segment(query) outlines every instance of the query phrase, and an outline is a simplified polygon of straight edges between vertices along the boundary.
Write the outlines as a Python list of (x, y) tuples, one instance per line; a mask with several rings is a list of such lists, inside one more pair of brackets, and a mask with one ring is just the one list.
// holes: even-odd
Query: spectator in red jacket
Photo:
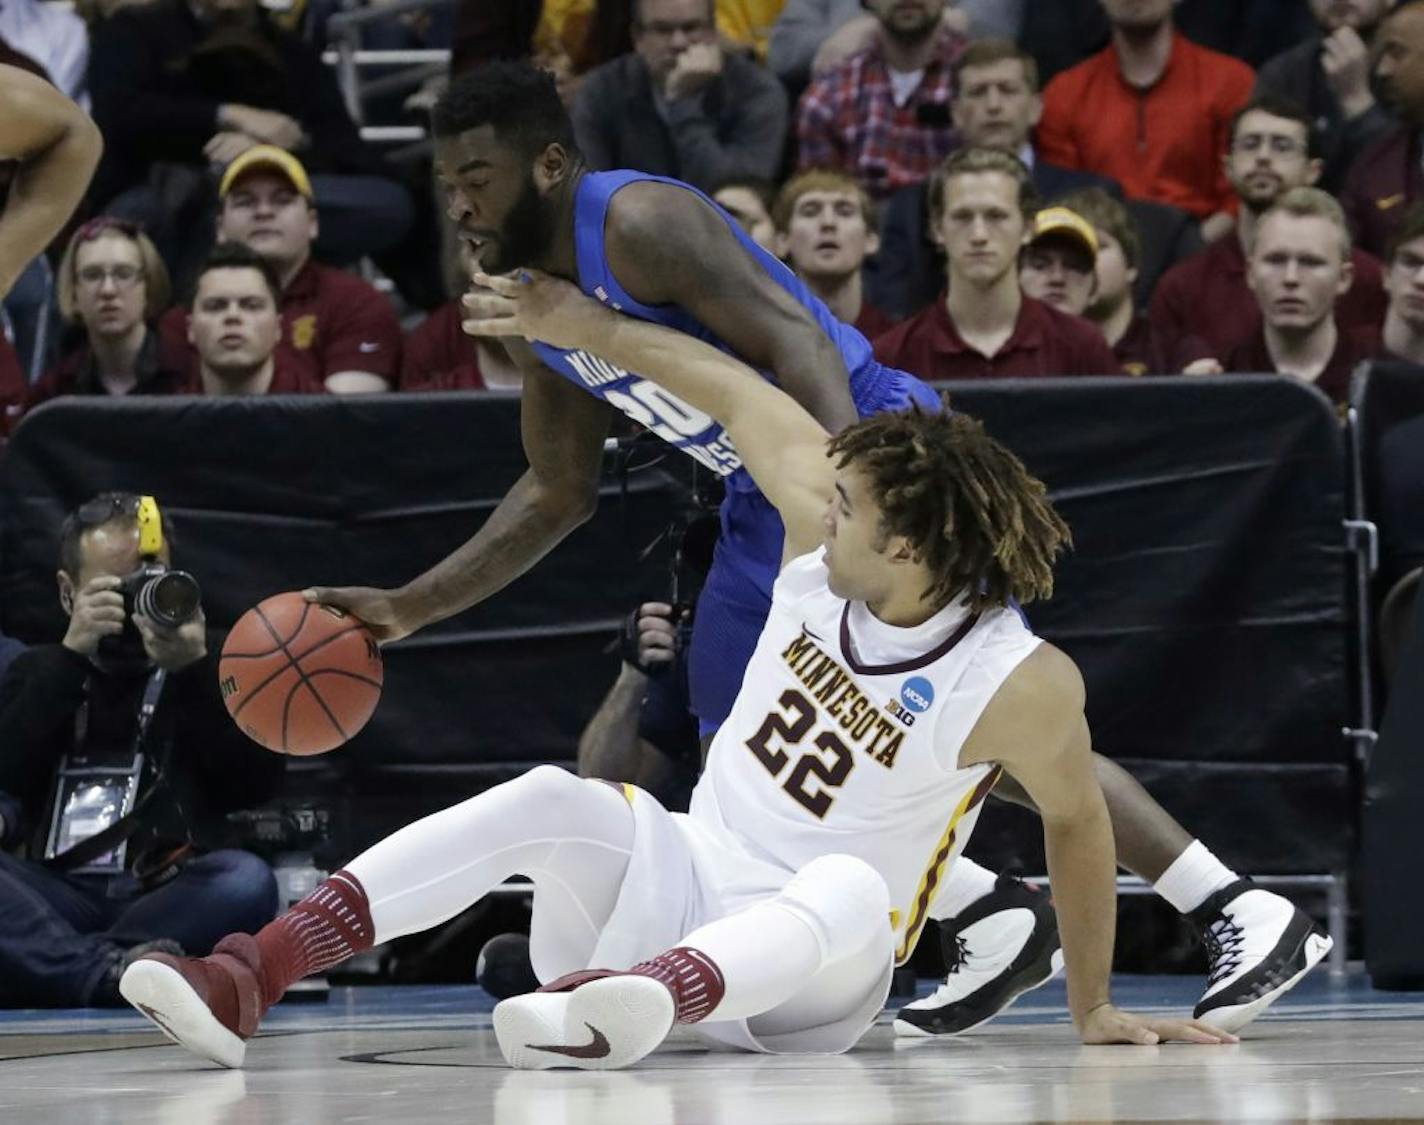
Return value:
[[(1223, 360), (1237, 345), (1254, 337), (1259, 327), (1259, 313), (1247, 281), (1247, 250), (1258, 228), (1260, 218), (1288, 189), (1315, 184), (1322, 162), (1311, 153), (1311, 122), (1299, 107), (1271, 96), (1254, 100), (1239, 113), (1231, 128), (1231, 150), (1223, 165), (1241, 204), (1236, 230), (1174, 267), (1161, 279), (1151, 301), (1150, 317), (1154, 334), (1168, 354), (1177, 354), (1194, 340), (1206, 345), (1207, 353)], [(1353, 284), (1335, 310), (1343, 329), (1379, 327), (1385, 306), (1380, 263), (1364, 251), (1352, 250)]]
[(152, 241), (131, 222), (101, 216), (82, 225), (71, 238), (57, 270), (56, 287), (59, 310), (66, 320), (84, 328), (84, 343), (66, 355), (30, 389), (26, 408), (60, 395), (94, 395), (163, 394), (179, 392), (184, 382), (182, 374), (167, 368), (161, 361), (158, 333), (152, 326), (159, 312), (169, 306), (170, 290), (168, 273)]
[[(304, 378), (338, 394), (390, 390), (400, 366), (401, 331), (390, 301), (362, 278), (312, 260), (312, 247), (319, 234), (319, 216), (305, 169), (295, 157), (273, 146), (256, 146), (230, 163), (219, 184), (221, 203), (218, 238), (248, 245), (273, 265), (281, 284), (282, 363), (301, 371)], [(162, 319), (165, 346), (182, 350), (184, 330), (182, 310), (174, 310)], [(189, 353), (188, 369), (196, 369), (196, 356)]]
[(1179, 207), (1202, 220), (1202, 234), (1208, 242), (1230, 230), (1233, 199), (1219, 160), (1226, 149), (1230, 119), (1249, 98), (1255, 76), (1247, 64), (1192, 43), (1173, 29), (1173, 0), (1101, 0), (1113, 30), (1109, 47), (1052, 79), (1044, 92), (1044, 109), (1037, 135), (1039, 157), (1061, 166), (1098, 173), (1118, 181), (1130, 198), (1143, 198)]
[(211, 251), (199, 275), (187, 328), (188, 338), (199, 359), (199, 371), (187, 388), (190, 392), (207, 395), (243, 395), (319, 393), (324, 389), (278, 351), (283, 326), (279, 311), (281, 287), (273, 266), (254, 251), (239, 243), (218, 243)]
[(1389, 304), (1381, 336), (1385, 354), (1424, 366), (1424, 204), (1414, 208), (1407, 216), (1397, 235), (1386, 273), (1386, 285), (1389, 295)]
[(832, 168), (853, 176), (874, 200), (882, 199), (898, 189), (923, 181), (959, 143), (951, 120), (954, 62), (968, 44), (958, 32), (947, 31), (940, 20), (946, 0), (926, 0), (914, 5), (895, 0), (864, 0), (879, 24), (875, 43), (815, 79), (802, 97), (798, 114), (798, 165), (801, 169)]
[(772, 216), (778, 253), (839, 320), (852, 325), (871, 340), (895, 326), (892, 319), (865, 299), (862, 275), (865, 260), (879, 249), (874, 205), (867, 194), (852, 178), (837, 172), (818, 170), (799, 174), (787, 183), (775, 201)]
[(1314, 385), (1337, 403), (1347, 400), (1351, 372), (1360, 361), (1376, 356), (1380, 349), (1378, 329), (1343, 330), (1336, 324), (1335, 305), (1350, 288), (1353, 270), (1349, 229), (1338, 201), (1319, 189), (1303, 187), (1286, 192), (1260, 220), (1252, 243), (1248, 279), (1262, 312), (1262, 327), (1252, 339), (1238, 346), (1224, 361), (1228, 373), (1276, 372)]
[(1374, 254), (1384, 254), (1410, 206), (1424, 199), (1424, 154), (1420, 144), (1424, 131), (1424, 0), (1403, 0), (1381, 25), (1373, 43), (1375, 84), (1385, 105), (1402, 123), (1358, 156), (1347, 176), (1341, 197), (1359, 245)]
[(952, 155), (931, 181), (932, 226), (946, 253), (948, 289), (936, 302), (875, 341), (875, 355), (883, 363), (929, 379), (1119, 373), (1119, 367), (1100, 332), (1085, 321), (1022, 294), (1018, 277), (1019, 254), (1036, 197), (1028, 171), (1016, 157), (996, 150), (968, 149)]

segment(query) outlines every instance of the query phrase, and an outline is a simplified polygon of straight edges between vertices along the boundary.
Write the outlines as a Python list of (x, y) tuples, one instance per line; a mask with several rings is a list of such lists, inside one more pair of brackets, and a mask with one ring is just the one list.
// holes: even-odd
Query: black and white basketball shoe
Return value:
[(1044, 984), (1063, 968), (1063, 960), (1055, 912), (1048, 894), (1011, 876), (999, 875), (994, 891), (971, 904), (956, 919), (940, 922), (941, 938), (948, 970), (945, 981), (934, 993), (901, 1009), (893, 1025), (895, 1033), (902, 1036), (950, 1035), (964, 1032), (993, 1018), (1021, 995)]
[(1258, 1017), (1276, 1000), (1293, 987), (1332, 949), (1332, 939), (1318, 929), (1310, 917), (1283, 897), (1256, 887), (1247, 879), (1240, 879), (1212, 895), (1189, 916), (1200, 929), (1209, 964), (1207, 988), (1193, 1011), (1195, 1017), (1223, 1031), (1237, 1032)]

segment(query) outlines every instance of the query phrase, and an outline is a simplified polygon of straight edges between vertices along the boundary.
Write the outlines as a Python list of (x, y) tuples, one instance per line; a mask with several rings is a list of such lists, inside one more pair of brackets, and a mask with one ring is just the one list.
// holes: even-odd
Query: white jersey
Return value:
[[(957, 602), (915, 630), (895, 630), (881, 624), (874, 632), (941, 638), (934, 645), (897, 656), (887, 663), (870, 663), (877, 644), (866, 607), (838, 597), (829, 590), (822, 550), (788, 562), (775, 584), (770, 612), (729, 717), (717, 733), (691, 803), (690, 820), (724, 846), (793, 872), (822, 854), (851, 854), (875, 867), (889, 887), (900, 962), (912, 952), (946, 868), (961, 851), (999, 769), (989, 764), (958, 767), (959, 753), (986, 706), (1014, 669), (1040, 643), (1014, 609), (992, 609), (976, 615)], [(865, 646), (855, 645), (858, 622)]]

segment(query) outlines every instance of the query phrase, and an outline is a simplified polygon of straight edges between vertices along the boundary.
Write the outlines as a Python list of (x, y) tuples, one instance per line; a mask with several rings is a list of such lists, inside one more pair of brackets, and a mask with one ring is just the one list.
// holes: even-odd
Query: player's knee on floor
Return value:
[(861, 952), (882, 933), (888, 933), (890, 905), (888, 888), (879, 873), (867, 863), (851, 855), (836, 854), (819, 857), (799, 869), (777, 897), (777, 901), (798, 915), (816, 933), (826, 964), (833, 963)]

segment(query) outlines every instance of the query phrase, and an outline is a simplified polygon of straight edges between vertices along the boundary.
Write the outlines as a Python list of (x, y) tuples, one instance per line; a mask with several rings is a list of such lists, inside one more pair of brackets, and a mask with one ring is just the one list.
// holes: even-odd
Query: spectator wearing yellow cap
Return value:
[[(244, 243), (271, 263), (281, 283), (282, 338), (278, 348), (282, 362), (335, 394), (390, 390), (399, 371), (401, 338), (399, 325), (390, 302), (364, 279), (312, 260), (312, 247), (320, 233), (320, 218), (310, 178), (300, 162), (282, 149), (266, 145), (250, 148), (227, 167), (219, 183), (220, 210), (216, 230), (218, 240)], [(187, 342), (186, 311), (177, 308), (165, 315), (160, 327), (167, 353), (178, 350), (186, 353), (186, 370), (194, 370), (198, 359)]]
[(1019, 283), (1025, 295), (1044, 302), (1063, 312), (1078, 316), (1084, 315), (1097, 290), (1096, 261), (1099, 245), (1094, 227), (1074, 211), (1062, 206), (1053, 206), (1039, 210), (1032, 221), (1029, 238), (1019, 256)]

